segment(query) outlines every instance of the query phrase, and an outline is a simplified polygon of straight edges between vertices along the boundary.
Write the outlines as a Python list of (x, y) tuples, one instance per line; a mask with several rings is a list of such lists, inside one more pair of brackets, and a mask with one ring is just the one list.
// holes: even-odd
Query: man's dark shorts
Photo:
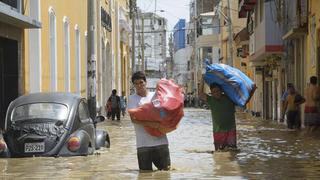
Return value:
[(140, 170), (152, 170), (152, 163), (160, 170), (169, 170), (170, 168), (171, 163), (170, 162), (170, 157), (168, 145), (159, 145), (161, 146), (147, 147), (142, 147), (137, 149), (137, 152), (139, 167)]

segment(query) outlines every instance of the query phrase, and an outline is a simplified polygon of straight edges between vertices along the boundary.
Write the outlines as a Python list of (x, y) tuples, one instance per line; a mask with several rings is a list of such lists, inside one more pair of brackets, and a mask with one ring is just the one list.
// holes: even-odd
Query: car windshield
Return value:
[(35, 103), (31, 104), (27, 104), (16, 107), (13, 112), (11, 119), (12, 121), (16, 121), (30, 119), (52, 119), (57, 120), (64, 121), (67, 119), (68, 115), (68, 109), (66, 105), (55, 103)]

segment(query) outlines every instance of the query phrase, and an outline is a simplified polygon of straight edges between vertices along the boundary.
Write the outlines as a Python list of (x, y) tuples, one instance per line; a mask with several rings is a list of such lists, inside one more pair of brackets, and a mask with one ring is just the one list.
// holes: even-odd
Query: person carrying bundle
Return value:
[[(215, 63), (210, 65), (207, 60), (206, 72), (202, 78), (200, 87), (199, 92), (199, 96), (202, 100), (207, 102), (211, 110), (212, 116), (213, 131), (213, 135), (215, 150), (233, 149), (237, 149), (236, 134), (235, 106), (245, 107), (253, 95), (255, 91), (256, 87), (255, 83), (248, 77), (238, 69), (232, 67), (225, 64), (219, 64)], [(211, 95), (205, 94), (204, 91), (204, 82), (210, 86)]]
[[(168, 144), (168, 139), (166, 134), (159, 136), (153, 136), (149, 134), (146, 130), (146, 128), (154, 128), (158, 129), (160, 126), (160, 122), (154, 121), (151, 119), (148, 121), (140, 121), (134, 117), (135, 116), (130, 115), (131, 120), (133, 123), (136, 135), (136, 140), (137, 152), (139, 168), (142, 171), (148, 171), (152, 170), (152, 163), (160, 170), (170, 170), (170, 154)], [(139, 71), (132, 75), (132, 82), (134, 86), (135, 90), (135, 94), (129, 96), (128, 103), (128, 112), (146, 104), (151, 102), (154, 96), (154, 92), (149, 92), (146, 87), (146, 77), (144, 73)]]
[(208, 103), (209, 107), (210, 107), (212, 116), (213, 134), (214, 143), (215, 151), (218, 151), (228, 149), (237, 149), (236, 134), (235, 110), (235, 105), (225, 93), (224, 93), (219, 85), (215, 83), (211, 83), (210, 86), (211, 95), (205, 94), (204, 91), (204, 84), (203, 79), (200, 84), (199, 95), (200, 99)]

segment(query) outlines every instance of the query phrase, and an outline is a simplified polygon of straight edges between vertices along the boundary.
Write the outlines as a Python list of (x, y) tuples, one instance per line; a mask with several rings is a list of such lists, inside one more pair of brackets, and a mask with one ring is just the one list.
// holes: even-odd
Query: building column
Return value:
[[(39, 92), (41, 92), (41, 40), (41, 29), (29, 29), (29, 70), (30, 76), (29, 80), (30, 88), (30, 93)], [(34, 1), (29, 1), (30, 3), (30, 17), (40, 22), (41, 22), (41, 9), (40, 0), (32, 0)]]

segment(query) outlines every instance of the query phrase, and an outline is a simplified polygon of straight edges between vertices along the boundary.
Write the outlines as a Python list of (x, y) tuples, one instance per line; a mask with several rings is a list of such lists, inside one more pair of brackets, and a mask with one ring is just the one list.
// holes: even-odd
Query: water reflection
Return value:
[(252, 119), (244, 114), (238, 114), (237, 126), (238, 128), (238, 143), (239, 151), (229, 152), (212, 152), (213, 148), (211, 116), (209, 111), (196, 109), (186, 109), (185, 116), (182, 121), (177, 130), (169, 134), (172, 167), (172, 171), (157, 171), (146, 173), (139, 173), (135, 145), (135, 135), (131, 124), (128, 119), (118, 122), (111, 122), (109, 121), (99, 126), (109, 132), (111, 140), (111, 148), (98, 151), (95, 155), (84, 157), (37, 158), (26, 158), (0, 159), (0, 179), (38, 178), (43, 179), (51, 178), (56, 179), (62, 178), (67, 179), (219, 179), (223, 178), (242, 179), (285, 179), (294, 178), (299, 179), (304, 178), (309, 179), (320, 177), (320, 146), (318, 142), (318, 134), (310, 134), (303, 131), (294, 131), (288, 130), (282, 125), (268, 121)]

